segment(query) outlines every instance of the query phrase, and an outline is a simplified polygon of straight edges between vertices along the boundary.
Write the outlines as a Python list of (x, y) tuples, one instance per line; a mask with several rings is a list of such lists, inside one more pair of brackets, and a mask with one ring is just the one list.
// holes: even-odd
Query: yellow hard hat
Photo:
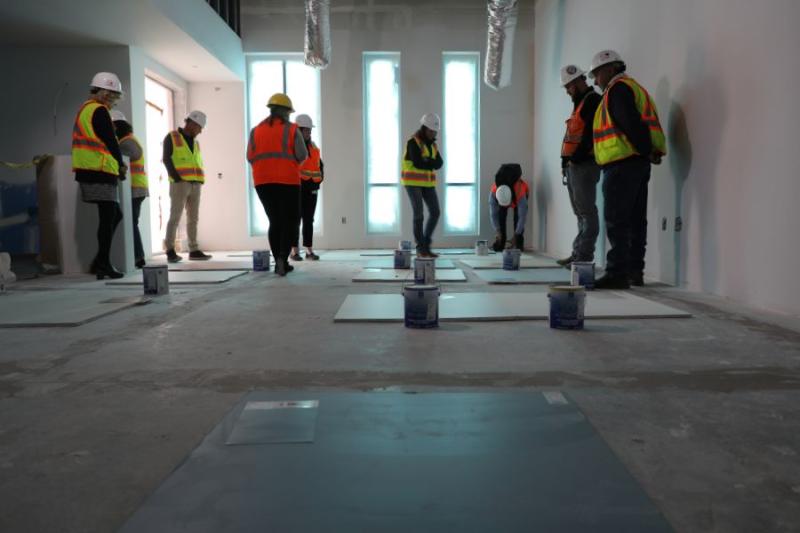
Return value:
[(275, 106), (280, 106), (288, 108), (292, 112), (294, 112), (293, 106), (290, 98), (286, 94), (280, 93), (274, 93), (270, 98), (267, 105), (268, 107)]

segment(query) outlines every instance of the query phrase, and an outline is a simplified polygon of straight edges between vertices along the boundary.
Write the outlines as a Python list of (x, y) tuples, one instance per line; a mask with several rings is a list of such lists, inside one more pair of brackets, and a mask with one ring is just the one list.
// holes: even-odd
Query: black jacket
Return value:
[[(416, 135), (410, 139), (407, 143), (405, 159), (412, 161), (415, 167), (421, 170), (439, 170), (443, 165), (443, 160), (440, 152), (437, 148), (437, 154), (435, 159), (425, 159), (422, 157), (422, 153), (415, 139)], [(433, 143), (425, 140), (421, 141), (430, 149)], [(419, 139), (423, 139), (420, 135)]]
[[(93, 112), (92, 121), (92, 126), (97, 137), (104, 143), (111, 154), (117, 161), (121, 168), (124, 163), (109, 111), (104, 107), (100, 107)], [(113, 175), (100, 171), (96, 171), (81, 169), (75, 170), (75, 178), (77, 182), (96, 183), (109, 183), (114, 184), (120, 179), (120, 175)]]

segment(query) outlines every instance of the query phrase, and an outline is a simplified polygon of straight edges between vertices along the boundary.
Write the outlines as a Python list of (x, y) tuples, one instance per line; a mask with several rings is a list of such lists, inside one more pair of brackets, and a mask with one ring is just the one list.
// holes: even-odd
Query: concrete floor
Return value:
[[(444, 324), (437, 330), (408, 330), (396, 324), (333, 324), (332, 317), (348, 293), (399, 292), (397, 284), (353, 284), (350, 279), (364, 261), (303, 263), (284, 280), (267, 273), (252, 273), (220, 286), (174, 289), (170, 295), (76, 328), (0, 329), (0, 532), (114, 532), (246, 391), (256, 389), (458, 391), (512, 389), (568, 391), (678, 532), (800, 532), (800, 417), (795, 406), (800, 402), (800, 319), (769, 316), (711, 297), (660, 286), (637, 289), (636, 293), (694, 313), (693, 319), (621, 320), (591, 321), (583, 332), (551, 331), (544, 321)], [(467, 269), (468, 282), (443, 287), (456, 291), (542, 291), (535, 287), (488, 286)], [(72, 286), (88, 278), (46, 278), (24, 283), (22, 287)], [(116, 289), (118, 294), (137, 294), (130, 289)]]

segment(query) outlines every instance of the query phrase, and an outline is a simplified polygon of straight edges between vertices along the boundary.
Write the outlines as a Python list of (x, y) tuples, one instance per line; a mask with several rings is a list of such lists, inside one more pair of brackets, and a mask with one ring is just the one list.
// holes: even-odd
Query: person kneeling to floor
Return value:
[(522, 177), (521, 165), (514, 163), (502, 164), (495, 177), (495, 182), (492, 186), (489, 198), (489, 213), (491, 222), (496, 234), (495, 240), (492, 249), (499, 252), (505, 249), (507, 240), (506, 225), (507, 214), (509, 209), (513, 209), (514, 236), (510, 244), (512, 248), (523, 250), (524, 246), (524, 231), (527, 218), (528, 208), (529, 187)]

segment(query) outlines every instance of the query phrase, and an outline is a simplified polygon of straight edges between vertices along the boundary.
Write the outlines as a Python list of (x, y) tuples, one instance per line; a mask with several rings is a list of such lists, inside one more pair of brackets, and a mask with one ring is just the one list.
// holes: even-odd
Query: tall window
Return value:
[(365, 52), (363, 56), (363, 86), (364, 118), (367, 219), (367, 232), (375, 234), (386, 233), (399, 233), (400, 225), (399, 204), (400, 144), (400, 91), (399, 87), (400, 73), (400, 53), (382, 52)]
[(444, 178), (445, 188), (445, 232), (449, 234), (477, 234), (479, 226), (478, 192), (479, 144), (479, 52), (443, 52), (444, 85), (443, 150), (445, 157)]
[[(316, 127), (312, 130), (312, 137), (315, 143), (321, 147), (320, 138), (321, 125), (320, 100), (320, 74), (318, 70), (303, 63), (303, 54), (249, 54), (247, 58), (248, 70), (248, 132), (270, 114), (266, 104), (271, 95), (279, 92), (289, 94), (297, 114), (308, 114)], [(250, 235), (266, 235), (268, 228), (268, 221), (251, 181), (248, 188), (249, 206)], [(318, 235), (322, 233), (323, 187), (320, 192), (315, 219), (314, 230)]]

